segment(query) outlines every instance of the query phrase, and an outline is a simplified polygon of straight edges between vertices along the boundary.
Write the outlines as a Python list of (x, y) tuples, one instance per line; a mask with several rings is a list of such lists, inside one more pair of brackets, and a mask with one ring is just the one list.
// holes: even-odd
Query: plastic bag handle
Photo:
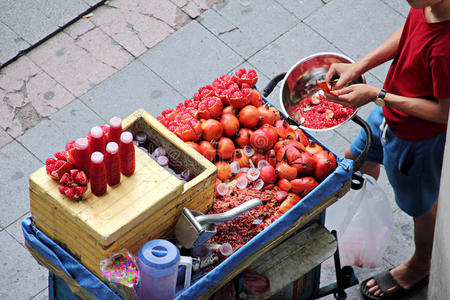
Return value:
[(355, 115), (352, 119), (352, 121), (361, 126), (364, 130), (366, 134), (366, 144), (363, 151), (360, 154), (354, 161), (353, 170), (355, 172), (359, 170), (366, 159), (369, 153), (372, 143), (372, 132), (369, 126), (362, 118), (357, 115)]

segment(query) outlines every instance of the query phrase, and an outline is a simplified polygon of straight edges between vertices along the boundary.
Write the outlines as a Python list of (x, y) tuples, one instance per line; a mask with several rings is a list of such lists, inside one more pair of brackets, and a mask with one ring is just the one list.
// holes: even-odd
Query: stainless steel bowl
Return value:
[[(284, 113), (293, 118), (293, 116), (288, 114), (289, 109), (299, 103), (304, 96), (310, 97), (317, 93), (324, 93), (316, 86), (316, 80), (323, 80), (332, 63), (351, 63), (355, 61), (346, 56), (338, 53), (326, 52), (322, 52), (311, 55), (302, 59), (293, 66), (286, 74), (282, 82), (280, 93), (280, 106)], [(355, 110), (351, 117), (344, 122), (336, 126), (324, 129), (318, 129), (308, 128), (301, 126), (303, 128), (312, 131), (325, 131), (337, 128), (352, 118), (358, 112)], [(365, 77), (363, 75), (351, 83), (366, 83)]]

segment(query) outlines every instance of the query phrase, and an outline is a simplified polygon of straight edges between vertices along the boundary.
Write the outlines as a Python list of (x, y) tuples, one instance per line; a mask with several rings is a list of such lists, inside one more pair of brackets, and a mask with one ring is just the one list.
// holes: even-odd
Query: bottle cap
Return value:
[(133, 138), (133, 136), (130, 132), (126, 131), (122, 133), (120, 137), (121, 142), (125, 143), (129, 143), (132, 142)]
[(101, 138), (103, 135), (103, 131), (100, 126), (96, 126), (92, 128), (90, 132), (92, 137), (97, 138)]
[(83, 137), (84, 138), (78, 138), (75, 143), (75, 148), (78, 150), (84, 150), (88, 148), (88, 139)]
[(106, 147), (106, 151), (111, 154), (114, 154), (118, 152), (119, 148), (117, 143), (115, 142), (109, 142)]
[(117, 117), (112, 117), (110, 120), (110, 126), (113, 127), (121, 127), (122, 123), (122, 122), (121, 118)]
[(94, 163), (101, 163), (103, 161), (104, 155), (100, 152), (95, 152), (93, 153), (92, 153), (91, 157), (91, 161)]

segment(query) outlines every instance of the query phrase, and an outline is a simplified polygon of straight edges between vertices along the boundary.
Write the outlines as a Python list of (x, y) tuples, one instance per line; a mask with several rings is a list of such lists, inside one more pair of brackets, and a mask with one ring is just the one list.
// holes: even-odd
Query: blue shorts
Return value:
[[(370, 114), (366, 121), (370, 126), (373, 136), (373, 143), (369, 154), (367, 160), (378, 163), (383, 164), (389, 181), (393, 188), (395, 195), (395, 200), (400, 209), (401, 209), (411, 216), (421, 216), (428, 212), (438, 198), (446, 135), (445, 132), (427, 140), (417, 141), (407, 141), (396, 137), (388, 127), (385, 130), (384, 139), (382, 125), (384, 117), (381, 107), (376, 107)], [(363, 150), (365, 145), (366, 137), (364, 130), (362, 130), (350, 147), (352, 153), (356, 158)]]

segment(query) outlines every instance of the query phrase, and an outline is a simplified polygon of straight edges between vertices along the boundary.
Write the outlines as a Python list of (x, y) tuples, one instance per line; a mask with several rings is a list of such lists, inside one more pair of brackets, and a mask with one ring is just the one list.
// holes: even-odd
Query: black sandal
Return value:
[[(378, 300), (389, 299), (393, 299), (404, 295), (428, 283), (429, 277), (428, 275), (408, 289), (402, 288), (398, 283), (392, 276), (389, 270), (388, 270), (367, 279), (360, 283), (360, 290), (363, 296), (368, 299)], [(367, 286), (367, 282), (372, 279), (375, 279), (376, 283), (382, 292), (382, 296), (377, 296), (369, 292), (369, 288)]]

